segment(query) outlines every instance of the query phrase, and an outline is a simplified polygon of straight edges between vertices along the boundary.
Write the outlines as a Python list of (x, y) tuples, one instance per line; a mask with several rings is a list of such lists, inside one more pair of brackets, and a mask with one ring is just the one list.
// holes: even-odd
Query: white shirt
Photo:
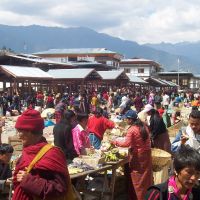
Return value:
[(163, 105), (169, 105), (169, 97), (166, 93), (163, 97), (163, 103), (162, 101)]

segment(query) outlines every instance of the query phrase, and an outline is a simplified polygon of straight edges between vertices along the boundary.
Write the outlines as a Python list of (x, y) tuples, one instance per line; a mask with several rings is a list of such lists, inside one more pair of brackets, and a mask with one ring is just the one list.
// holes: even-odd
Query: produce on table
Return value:
[[(105, 157), (105, 161), (108, 162), (112, 162), (119, 161), (119, 159), (122, 159), (126, 157), (127, 155), (127, 148), (126, 151), (123, 151), (111, 144), (109, 146), (108, 142), (103, 144), (104, 145), (103, 148), (104, 149), (103, 154), (102, 156)], [(107, 150), (105, 150), (105, 147), (107, 147)]]
[(79, 173), (83, 172), (83, 169), (72, 167), (68, 167), (68, 170), (70, 175)]

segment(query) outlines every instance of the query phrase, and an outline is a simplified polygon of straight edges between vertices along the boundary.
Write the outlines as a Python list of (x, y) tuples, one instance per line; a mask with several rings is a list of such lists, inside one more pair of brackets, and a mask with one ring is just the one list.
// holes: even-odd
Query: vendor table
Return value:
[[(103, 200), (105, 196), (109, 196), (110, 198), (108, 199), (113, 200), (114, 198), (114, 193), (116, 177), (116, 172), (117, 168), (126, 164), (127, 162), (128, 164), (128, 158), (127, 158), (114, 162), (109, 162), (107, 163), (103, 166), (99, 168), (92, 170), (90, 170), (83, 172), (71, 175), (70, 174), (71, 179), (81, 179), (87, 176), (88, 175), (96, 173), (103, 173), (104, 177), (104, 181), (103, 186), (101, 191), (89, 191), (84, 189), (80, 189), (79, 191), (84, 193), (89, 194), (100, 197), (100, 199), (102, 199)], [(109, 186), (108, 183), (108, 179), (107, 170), (111, 170), (112, 172), (111, 180)]]

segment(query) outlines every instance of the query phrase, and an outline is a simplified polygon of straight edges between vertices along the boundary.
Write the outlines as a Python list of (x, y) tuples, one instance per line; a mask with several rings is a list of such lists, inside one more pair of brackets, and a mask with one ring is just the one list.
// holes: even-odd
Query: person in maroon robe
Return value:
[(41, 148), (47, 144), (46, 139), (42, 136), (44, 126), (44, 122), (40, 115), (38, 111), (31, 109), (27, 109), (17, 120), (15, 127), (17, 130), (20, 139), (22, 140), (23, 146), (22, 156), (19, 159), (17, 163), (13, 178), (14, 192), (12, 200), (33, 200), (34, 197), (41, 199), (45, 199), (49, 197), (54, 198), (64, 195), (67, 191), (68, 186), (67, 181), (69, 178), (69, 174), (67, 168), (66, 160), (63, 152), (57, 147), (52, 148), (37, 162), (28, 174), (26, 170), (29, 165)]

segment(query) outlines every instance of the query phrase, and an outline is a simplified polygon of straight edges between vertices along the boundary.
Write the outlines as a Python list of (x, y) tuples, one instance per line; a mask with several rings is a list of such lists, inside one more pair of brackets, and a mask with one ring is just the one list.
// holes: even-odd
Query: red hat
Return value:
[(31, 108), (30, 108), (26, 110), (25, 110), (20, 117), (19, 116), (16, 122), (15, 127), (17, 129), (32, 131), (39, 131), (44, 129), (44, 121), (40, 114), (41, 113)]

